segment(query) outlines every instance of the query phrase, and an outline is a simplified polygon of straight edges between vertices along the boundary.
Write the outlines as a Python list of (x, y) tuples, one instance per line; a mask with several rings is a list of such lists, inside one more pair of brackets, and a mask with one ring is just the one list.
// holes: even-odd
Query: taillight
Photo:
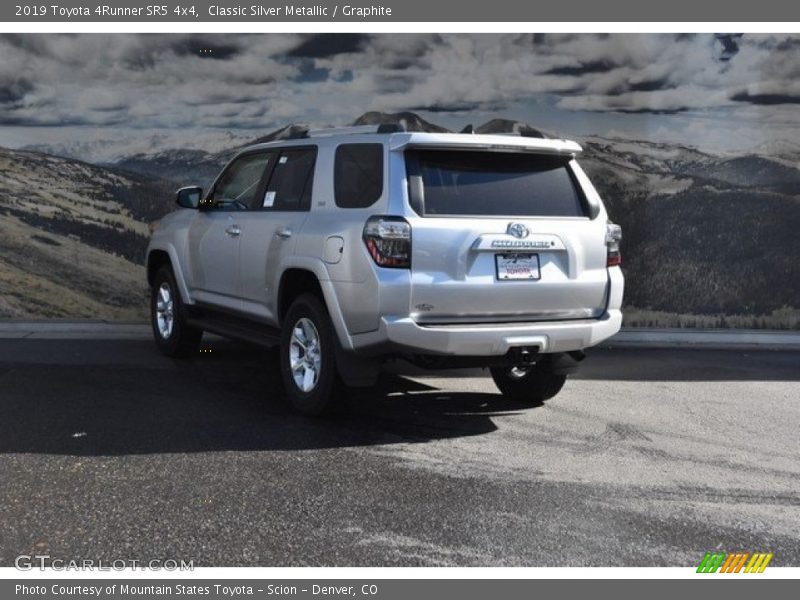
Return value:
[(621, 259), (620, 244), (622, 237), (622, 231), (620, 226), (609, 222), (607, 225), (606, 237), (607, 255), (607, 267), (620, 266), (622, 261)]
[(363, 230), (363, 238), (368, 251), (377, 265), (390, 268), (409, 268), (411, 257), (411, 226), (403, 217), (376, 216), (368, 219)]

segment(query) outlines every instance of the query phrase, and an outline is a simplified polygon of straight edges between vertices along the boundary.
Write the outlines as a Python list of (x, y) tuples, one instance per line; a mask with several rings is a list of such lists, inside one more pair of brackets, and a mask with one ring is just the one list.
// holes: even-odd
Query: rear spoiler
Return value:
[(575, 156), (583, 151), (581, 146), (574, 141), (559, 139), (545, 139), (503, 134), (488, 135), (425, 133), (400, 133), (392, 135), (389, 144), (391, 151), (400, 151), (410, 148), (431, 148), (473, 150), (508, 152), (526, 152), (542, 154)]

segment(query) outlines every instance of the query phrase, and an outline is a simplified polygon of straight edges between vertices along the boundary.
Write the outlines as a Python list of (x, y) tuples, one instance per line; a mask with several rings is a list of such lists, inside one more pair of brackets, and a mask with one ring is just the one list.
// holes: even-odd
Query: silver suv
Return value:
[(556, 395), (584, 355), (582, 351), (619, 331), (624, 279), (620, 269), (620, 227), (610, 223), (600, 197), (574, 158), (582, 148), (572, 141), (524, 136), (405, 132), (399, 125), (296, 132), (292, 138), (248, 147), (231, 160), (205, 194), (199, 187), (182, 188), (176, 198), (181, 209), (155, 222), (147, 256), (153, 330), (157, 345), (168, 357), (196, 353), (204, 331), (280, 348), (280, 365), (286, 394), (298, 411), (316, 415), (330, 408), (338, 387), (372, 385), (385, 359), (400, 357), (427, 368), (487, 367), (502, 393), (520, 402), (539, 403)]

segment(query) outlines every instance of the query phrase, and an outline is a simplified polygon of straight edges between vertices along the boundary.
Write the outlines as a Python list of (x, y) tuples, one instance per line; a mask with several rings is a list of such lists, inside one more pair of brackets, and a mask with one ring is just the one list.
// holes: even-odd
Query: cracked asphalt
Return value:
[(276, 354), (213, 338), (193, 361), (176, 361), (160, 357), (149, 340), (0, 339), (0, 565), (11, 566), (19, 553), (46, 553), (62, 559), (185, 559), (199, 566), (443, 566), (695, 566), (706, 551), (771, 551), (774, 566), (800, 566), (800, 352), (596, 348), (559, 396), (539, 407), (506, 402), (481, 371), (426, 373), (397, 364), (376, 389), (352, 393), (336, 416), (322, 421), (295, 416), (281, 400)]

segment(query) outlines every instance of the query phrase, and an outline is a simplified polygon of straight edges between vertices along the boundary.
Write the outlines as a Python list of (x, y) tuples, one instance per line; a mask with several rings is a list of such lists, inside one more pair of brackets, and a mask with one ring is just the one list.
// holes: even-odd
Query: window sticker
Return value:
[(273, 206), (275, 201), (276, 193), (275, 191), (267, 191), (264, 197), (262, 207), (269, 208)]
[(288, 160), (288, 156), (281, 156), (279, 160), (279, 164), (285, 164)]

